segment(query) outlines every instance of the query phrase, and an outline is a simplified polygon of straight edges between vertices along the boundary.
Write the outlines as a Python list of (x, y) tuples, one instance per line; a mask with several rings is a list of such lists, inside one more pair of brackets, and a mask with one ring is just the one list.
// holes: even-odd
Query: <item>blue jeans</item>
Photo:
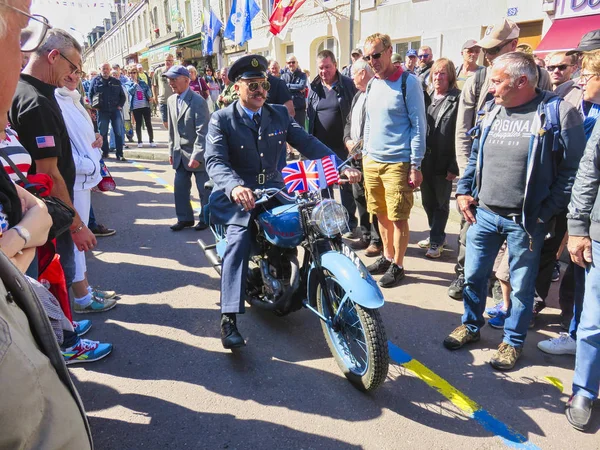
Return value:
[(124, 125), (121, 110), (116, 109), (110, 112), (104, 111), (98, 111), (98, 123), (99, 131), (103, 138), (102, 151), (104, 158), (108, 157), (109, 151), (109, 142), (107, 138), (109, 125), (111, 123), (115, 135), (116, 153), (116, 157), (123, 157)]
[(575, 340), (577, 339), (577, 330), (579, 326), (581, 316), (583, 307), (585, 291), (586, 275), (586, 270), (578, 265), (574, 265), (573, 270), (574, 285), (573, 296), (573, 316), (570, 323), (569, 332), (570, 336)]
[(577, 347), (575, 369), (573, 380), (573, 394), (583, 396), (593, 400), (598, 397), (600, 385), (600, 267), (595, 264), (600, 261), (600, 242), (592, 241), (593, 263), (588, 267), (585, 282), (585, 292), (582, 312), (577, 332)]
[[(202, 210), (208, 202), (208, 198), (209, 194), (203, 186), (209, 179), (208, 175), (206, 171), (200, 171), (194, 172), (186, 170), (182, 160), (176, 170), (174, 182), (174, 189), (175, 205), (177, 220), (190, 222), (194, 222), (194, 213), (190, 201), (191, 188), (192, 186), (191, 179), (193, 175), (195, 178), (195, 183), (198, 191)], [(201, 212), (199, 215), (200, 221), (203, 221), (203, 216)]]
[(464, 311), (462, 322), (474, 333), (486, 324), (483, 315), (486, 304), (488, 281), (492, 271), (495, 258), (502, 244), (506, 240), (508, 247), (511, 287), (511, 306), (508, 311), (504, 329), (504, 342), (516, 347), (522, 347), (532, 318), (536, 278), (539, 266), (540, 254), (545, 234), (545, 224), (537, 224), (531, 238), (519, 223), (479, 207), (475, 213), (477, 222), (469, 227), (467, 234), (465, 268), (465, 284), (463, 293)]

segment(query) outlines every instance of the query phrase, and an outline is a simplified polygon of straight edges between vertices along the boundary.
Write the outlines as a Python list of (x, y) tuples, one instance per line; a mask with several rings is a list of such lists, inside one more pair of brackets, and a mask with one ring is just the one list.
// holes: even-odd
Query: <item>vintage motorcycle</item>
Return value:
[[(348, 229), (348, 214), (345, 208), (333, 199), (323, 199), (318, 191), (311, 191), (292, 197), (283, 194), (283, 190), (271, 188), (255, 190), (256, 208), (262, 208), (254, 221), (256, 241), (250, 257), (246, 300), (250, 305), (284, 315), (304, 307), (319, 317), (326, 341), (339, 367), (350, 382), (362, 391), (373, 391), (384, 382), (388, 372), (389, 358), (386, 334), (378, 308), (384, 305), (384, 298), (377, 284), (357, 255), (342, 241), (341, 234)], [(212, 224), (211, 228), (216, 243), (208, 245), (201, 239), (197, 240), (207, 258), (220, 275), (221, 259), (227, 246), (225, 226)], [(267, 204), (275, 196), (286, 203), (270, 208)], [(205, 208), (206, 220), (210, 224), (210, 202)], [(299, 264), (298, 247), (302, 249), (302, 264)]]

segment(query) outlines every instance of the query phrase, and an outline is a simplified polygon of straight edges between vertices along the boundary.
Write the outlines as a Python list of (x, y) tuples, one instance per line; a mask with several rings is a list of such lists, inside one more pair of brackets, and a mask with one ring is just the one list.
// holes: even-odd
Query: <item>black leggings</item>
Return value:
[(153, 130), (151, 122), (151, 112), (149, 107), (134, 109), (133, 112), (136, 124), (136, 131), (138, 143), (142, 143), (142, 118), (144, 120), (149, 138), (150, 143), (154, 142), (153, 141)]

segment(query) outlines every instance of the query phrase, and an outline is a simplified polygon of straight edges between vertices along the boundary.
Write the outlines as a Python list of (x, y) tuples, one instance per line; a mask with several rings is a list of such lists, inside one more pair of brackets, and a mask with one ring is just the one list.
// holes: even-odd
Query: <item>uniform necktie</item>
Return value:
[(255, 113), (253, 116), (253, 120), (258, 128), (259, 126), (260, 128), (261, 117), (259, 113)]

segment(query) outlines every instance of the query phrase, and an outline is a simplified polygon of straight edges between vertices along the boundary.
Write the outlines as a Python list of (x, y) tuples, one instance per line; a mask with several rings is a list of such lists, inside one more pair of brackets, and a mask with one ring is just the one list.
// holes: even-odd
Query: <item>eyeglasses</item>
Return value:
[(512, 40), (511, 41), (507, 41), (503, 43), (499, 44), (499, 45), (489, 49), (483, 49), (484, 54), (488, 54), (492, 56), (497, 55), (505, 46), (509, 44)]
[(259, 89), (259, 85), (263, 90), (267, 91), (269, 90), (271, 86), (270, 82), (266, 81), (262, 81), (264, 82), (248, 82), (247, 84), (250, 92), (254, 92)]
[(65, 56), (59, 51), (59, 55), (69, 63), (71, 67), (71, 74), (74, 74), (78, 76), (82, 76), (83, 72), (79, 70), (77, 65), (76, 65)]
[(297, 64), (297, 61), (289, 61), (286, 63), (291, 65), (292, 64)]
[(31, 52), (36, 50), (41, 45), (45, 38), (48, 30), (52, 28), (47, 18), (38, 14), (33, 15), (2, 2), (0, 5), (12, 10), (29, 18), (27, 27), (21, 30), (20, 38), (21, 50), (23, 52)]
[(566, 70), (567, 67), (571, 67), (573, 65), (571, 64), (562, 64), (558, 65), (555, 65), (547, 66), (547, 70), (550, 72), (554, 72), (557, 69), (562, 72), (562, 71)]
[(430, 54), (422, 54), (417, 56), (419, 57), (417, 58), (421, 59), (425, 59), (430, 57)]
[(129, 74), (136, 74), (139, 72), (135, 71), (130, 71)]
[(597, 76), (600, 75), (600, 74), (596, 73), (586, 74), (581, 73), (583, 74), (580, 74), (579, 83), (581, 85), (586, 85), (592, 78)]
[(376, 53), (372, 55), (367, 55), (362, 58), (368, 62), (372, 60), (371, 59), (375, 60), (380, 59), (383, 53), (383, 50), (382, 52)]

